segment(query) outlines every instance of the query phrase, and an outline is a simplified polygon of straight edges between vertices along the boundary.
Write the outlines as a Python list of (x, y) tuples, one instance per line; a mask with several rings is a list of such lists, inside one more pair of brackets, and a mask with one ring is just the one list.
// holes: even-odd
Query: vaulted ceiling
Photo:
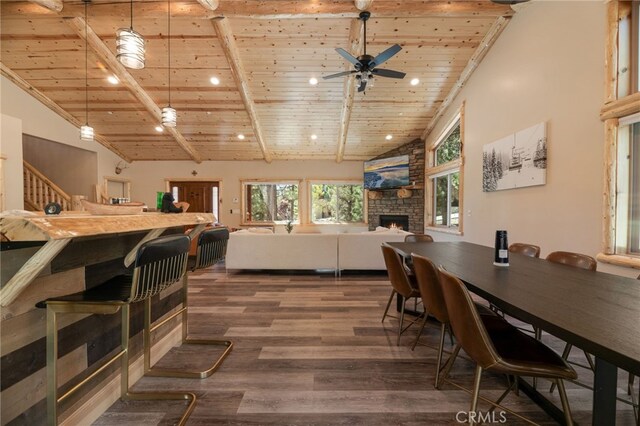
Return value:
[[(1, 7), (1, 72), (78, 127), (85, 122), (85, 39), (88, 44), (88, 122), (96, 131), (96, 139), (126, 160), (255, 160), (304, 159), (365, 160), (428, 134), (442, 112), (468, 78), (507, 23), (513, 12), (509, 7), (482, 0), (471, 1), (305, 0), (171, 0), (171, 104), (178, 112), (178, 127), (157, 132), (161, 107), (168, 105), (168, 67), (167, 0), (134, 0), (133, 28), (146, 38), (146, 68), (139, 70), (124, 69), (115, 58), (115, 30), (130, 25), (130, 2), (126, 0), (92, 0), (88, 7), (87, 31), (85, 36), (84, 3), (78, 0), (34, 0), (30, 2), (3, 0)], [(376, 78), (375, 86), (358, 94), (354, 77), (322, 80), (327, 74), (353, 69), (335, 50), (339, 46), (357, 56), (363, 52), (363, 33), (358, 8), (367, 8), (372, 14), (367, 30), (367, 51), (374, 55), (396, 43), (404, 49), (382, 66), (408, 73), (404, 80)], [(120, 82), (112, 84), (106, 79), (115, 75)], [(414, 77), (421, 81), (415, 87), (409, 83)], [(320, 80), (316, 86), (309, 83), (311, 77)], [(212, 76), (220, 80), (218, 86), (211, 83)]]

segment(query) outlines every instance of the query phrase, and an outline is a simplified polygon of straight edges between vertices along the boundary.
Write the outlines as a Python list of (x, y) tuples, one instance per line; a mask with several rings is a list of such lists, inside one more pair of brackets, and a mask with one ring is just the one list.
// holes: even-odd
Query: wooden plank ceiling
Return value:
[[(160, 109), (168, 104), (168, 62), (167, 1), (134, 0), (133, 28), (146, 38), (146, 68), (137, 71), (124, 68), (115, 60), (115, 33), (118, 28), (130, 26), (129, 0), (94, 0), (89, 4), (88, 31), (85, 37), (84, 4), (78, 0), (35, 0), (31, 2), (2, 0), (1, 45), (2, 74), (29, 91), (75, 125), (85, 124), (85, 38), (88, 43), (88, 119), (99, 141), (126, 160), (253, 160), (308, 159), (365, 160), (420, 137), (425, 138), (443, 107), (461, 87), (513, 14), (511, 8), (488, 1), (293, 0), (171, 0), (171, 104), (178, 112), (178, 127), (157, 132)], [(333, 50), (340, 46), (357, 56), (363, 49), (362, 25), (357, 7), (368, 7), (372, 15), (367, 27), (367, 52), (374, 56), (397, 42), (404, 49), (381, 67), (407, 72), (404, 80), (377, 78), (374, 86), (358, 94), (353, 77), (322, 80), (325, 75), (350, 69), (351, 65)], [(114, 85), (106, 80), (114, 74), (120, 81)], [(409, 83), (414, 77), (421, 80), (415, 87)], [(220, 80), (219, 86), (210, 83), (212, 76)], [(311, 77), (320, 80), (317, 85), (308, 84)]]

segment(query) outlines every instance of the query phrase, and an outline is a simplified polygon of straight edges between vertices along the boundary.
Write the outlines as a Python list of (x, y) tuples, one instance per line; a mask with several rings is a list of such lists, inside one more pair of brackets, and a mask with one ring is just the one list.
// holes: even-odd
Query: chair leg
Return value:
[(440, 389), (441, 384), (446, 380), (450, 372), (450, 371), (454, 364), (461, 347), (459, 344), (455, 346), (455, 347), (449, 358), (446, 363), (443, 369), (442, 375), (440, 379), (440, 383), (436, 383), (436, 389)]
[(415, 350), (415, 349), (427, 322), (428, 316), (428, 312), (425, 310), (422, 323), (421, 324), (420, 328), (417, 334), (414, 342), (411, 349), (412, 351)]
[(401, 314), (399, 324), (397, 340), (397, 346), (399, 346), (401, 334), (402, 333), (403, 325), (405, 310), (405, 306), (404, 299), (402, 305), (401, 310)]
[[(565, 347), (562, 354), (562, 358), (567, 361), (573, 345), (569, 343), (566, 343)], [(556, 385), (555, 381), (551, 386), (549, 392), (552, 393), (554, 392)]]
[(393, 298), (396, 292), (392, 288), (391, 293), (391, 295), (390, 296), (384, 312), (381, 322), (384, 322), (391, 304)]
[(474, 380), (474, 385), (473, 389), (472, 400), (469, 415), (469, 425), (471, 426), (475, 424), (475, 415), (477, 411), (478, 400), (479, 398), (480, 387), (482, 372), (482, 368), (480, 365), (476, 365)]
[(591, 370), (595, 372), (595, 365), (593, 360), (590, 354), (587, 352), (583, 350), (583, 352)]
[(569, 404), (565, 389), (563, 379), (557, 379), (554, 381), (557, 385), (565, 417), (565, 421), (567, 426), (572, 426), (573, 422)]
[(47, 379), (47, 425), (52, 426), (57, 425), (57, 356), (58, 352), (57, 329), (57, 320), (55, 311), (47, 307), (47, 323), (46, 328), (47, 332), (46, 341), (47, 363), (46, 375)]
[(446, 327), (444, 323), (441, 323), (441, 329), (439, 345), (437, 357), (437, 364), (436, 369), (435, 382), (434, 386), (437, 390), (439, 388), (440, 374), (441, 365), (445, 336), (445, 331)]
[[(145, 304), (144, 340), (145, 360), (145, 375), (157, 377), (198, 378), (203, 379), (210, 376), (217, 370), (233, 348), (233, 343), (228, 340), (204, 339), (193, 339), (188, 337), (188, 288), (187, 273), (183, 278), (183, 308), (152, 327), (151, 320), (151, 299), (146, 299)], [(217, 357), (212, 365), (205, 370), (180, 370), (155, 368), (151, 367), (151, 357), (150, 353), (151, 347), (151, 333), (178, 315), (182, 315), (182, 344), (188, 344), (222, 346), (226, 347), (223, 353)]]

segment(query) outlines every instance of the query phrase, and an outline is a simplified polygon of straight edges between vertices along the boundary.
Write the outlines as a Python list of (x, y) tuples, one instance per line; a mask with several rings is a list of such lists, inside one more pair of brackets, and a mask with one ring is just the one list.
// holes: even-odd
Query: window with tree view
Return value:
[(311, 185), (311, 220), (315, 223), (351, 223), (364, 221), (364, 192), (362, 184), (336, 184), (320, 183)]
[(462, 232), (461, 196), (462, 168), (463, 142), (462, 121), (463, 113), (461, 108), (460, 114), (456, 115), (431, 147), (428, 166), (426, 172), (428, 185), (427, 189), (430, 199), (427, 197), (427, 208), (430, 219), (429, 225), (434, 227), (449, 228), (458, 232)]
[(265, 222), (269, 223), (276, 222), (295, 222), (299, 221), (299, 199), (298, 195), (299, 185), (296, 183), (254, 183), (244, 183), (243, 187), (246, 205), (245, 212), (245, 222)]

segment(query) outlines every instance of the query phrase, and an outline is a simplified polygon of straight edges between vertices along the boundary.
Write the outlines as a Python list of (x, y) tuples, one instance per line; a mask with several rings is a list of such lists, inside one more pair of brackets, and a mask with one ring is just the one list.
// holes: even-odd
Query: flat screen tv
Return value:
[(409, 155), (404, 155), (395, 157), (366, 161), (364, 164), (364, 189), (383, 189), (396, 188), (409, 185)]

